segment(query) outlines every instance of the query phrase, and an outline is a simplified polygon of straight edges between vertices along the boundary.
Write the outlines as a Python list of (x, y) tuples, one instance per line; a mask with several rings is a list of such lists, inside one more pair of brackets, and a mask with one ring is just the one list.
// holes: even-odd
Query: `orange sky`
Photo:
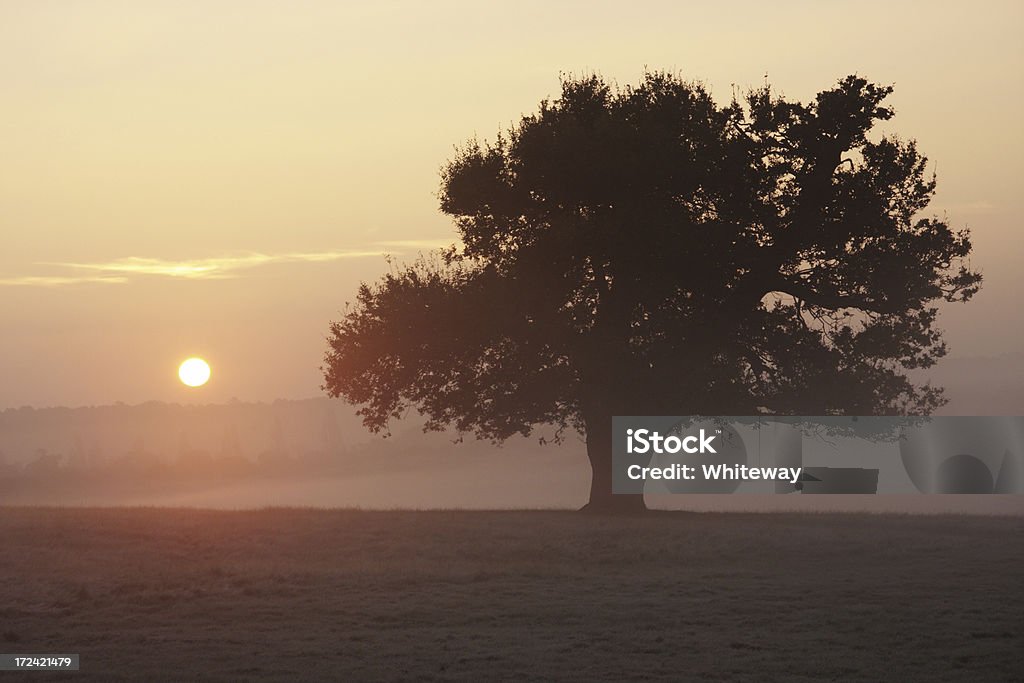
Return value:
[[(806, 99), (852, 71), (895, 86), (893, 131), (914, 138), (937, 165), (940, 184), (936, 210), (975, 230), (975, 263), (987, 278), (975, 303), (949, 311), (942, 319), (954, 357), (1000, 356), (1021, 350), (1024, 247), (1017, 228), (1024, 204), (1017, 166), (1024, 153), (1021, 128), (1024, 12), (1017, 3), (791, 3), (707, 3), (699, 10), (676, 2), (623, 3), (565, 2), (485, 3), (175, 2), (7, 2), (0, 10), (0, 407), (167, 401), (259, 400), (317, 395), (326, 328), (360, 281), (384, 271), (383, 251), (406, 256), (454, 238), (449, 222), (437, 212), (438, 170), (455, 145), (472, 136), (490, 137), (558, 89), (558, 73), (596, 71), (621, 82), (637, 81), (645, 65), (704, 79), (723, 103), (734, 85), (758, 85), (766, 75), (786, 95)], [(209, 359), (214, 377), (202, 390), (187, 390), (176, 381), (177, 363), (191, 354)], [(1018, 354), (1008, 370), (1020, 376), (1024, 363)]]

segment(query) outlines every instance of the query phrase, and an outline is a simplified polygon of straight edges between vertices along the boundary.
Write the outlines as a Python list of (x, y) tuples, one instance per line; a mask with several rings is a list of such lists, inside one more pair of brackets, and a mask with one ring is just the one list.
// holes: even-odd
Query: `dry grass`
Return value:
[(614, 519), (563, 512), (389, 512), (274, 510), (241, 512), (141, 509), (56, 509), (0, 508), (0, 652), (80, 652), (83, 670), (77, 674), (32, 673), (26, 680), (552, 680), (836, 680), (1007, 681), (1024, 679), (1024, 580), (1024, 519), (936, 516), (654, 514), (642, 518)]

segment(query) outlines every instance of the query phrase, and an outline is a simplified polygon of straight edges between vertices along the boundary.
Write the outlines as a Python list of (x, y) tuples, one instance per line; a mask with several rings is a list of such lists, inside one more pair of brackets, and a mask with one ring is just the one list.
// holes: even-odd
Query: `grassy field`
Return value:
[[(567, 512), (376, 512), (279, 509), (243, 512), (153, 509), (70, 509), (0, 508), (0, 653), (80, 653), (80, 673), (24, 673), (24, 680), (114, 681), (119, 680), (722, 680), (1008, 681), (1024, 679), (1024, 518), (813, 514), (708, 514), (660, 513), (638, 518), (602, 518)], [(0, 682), (18, 679), (19, 673), (0, 673)]]

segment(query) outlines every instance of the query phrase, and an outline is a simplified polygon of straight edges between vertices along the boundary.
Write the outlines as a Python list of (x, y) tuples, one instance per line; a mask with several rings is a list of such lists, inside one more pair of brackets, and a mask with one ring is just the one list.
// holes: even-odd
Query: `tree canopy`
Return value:
[(460, 148), (442, 173), (440, 209), (453, 218), (461, 243), (393, 270), (376, 283), (361, 285), (355, 302), (330, 329), (324, 390), (359, 405), (366, 426), (376, 431), (414, 407), (434, 430), (448, 427), (498, 441), (546, 425), (585, 433), (599, 490), (606, 484), (599, 471), (613, 414), (927, 414), (945, 402), (940, 388), (913, 382), (909, 371), (933, 365), (947, 350), (936, 324), (937, 301), (968, 301), (982, 280), (969, 266), (970, 235), (925, 212), (937, 184), (915, 142), (871, 131), (895, 114), (884, 102), (893, 89), (850, 75), (806, 104), (786, 100), (766, 85), (720, 107), (702, 84), (657, 71), (634, 86), (613, 87), (597, 76), (564, 79), (561, 94), (491, 142), (472, 141)]

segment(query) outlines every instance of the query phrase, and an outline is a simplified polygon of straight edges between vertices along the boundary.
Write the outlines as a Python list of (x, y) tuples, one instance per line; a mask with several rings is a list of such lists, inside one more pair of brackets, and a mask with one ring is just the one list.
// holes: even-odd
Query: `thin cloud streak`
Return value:
[(127, 278), (120, 276), (84, 276), (80, 277), (50, 276), (21, 276), (23, 277), (0, 278), (0, 286), (21, 286), (54, 287), (85, 283), (99, 283), (118, 284), (127, 282)]
[(97, 273), (97, 275), (67, 276), (36, 275), (0, 278), (0, 286), (32, 286), (53, 287), (95, 282), (112, 283), (126, 283), (133, 276), (152, 276), (179, 279), (228, 279), (238, 277), (238, 272), (272, 264), (297, 263), (323, 263), (346, 259), (382, 256), (390, 250), (433, 249), (450, 244), (448, 240), (408, 240), (373, 243), (378, 249), (333, 250), (318, 252), (292, 252), (273, 254), (257, 252), (198, 259), (176, 260), (142, 257), (126, 257), (103, 262), (47, 262), (36, 264)]
[(326, 262), (349, 258), (356, 258), (381, 255), (380, 251), (333, 251), (329, 252), (270, 254), (256, 252), (240, 255), (176, 261), (153, 258), (127, 257), (106, 262), (88, 263), (77, 263), (71, 262), (46, 264), (69, 268), (130, 275), (148, 275), (190, 279), (223, 279), (235, 276), (233, 272), (276, 263), (317, 262)]

